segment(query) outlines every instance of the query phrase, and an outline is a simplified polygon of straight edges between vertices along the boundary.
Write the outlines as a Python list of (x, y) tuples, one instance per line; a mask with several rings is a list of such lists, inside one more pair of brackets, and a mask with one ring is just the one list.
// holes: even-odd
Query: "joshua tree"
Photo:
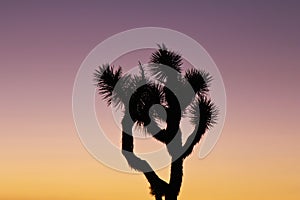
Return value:
[[(123, 75), (121, 66), (116, 69), (108, 64), (100, 66), (94, 74), (97, 88), (103, 99), (117, 108), (122, 107), (124, 114), (122, 121), (122, 153), (130, 166), (134, 169), (144, 173), (145, 176), (150, 184), (151, 193), (158, 200), (164, 196), (166, 200), (176, 200), (181, 188), (183, 172), (183, 162), (192, 152), (194, 147), (200, 140), (207, 130), (216, 123), (217, 113), (217, 109), (211, 100), (208, 95), (209, 89), (209, 82), (213, 79), (207, 72), (195, 69), (186, 70), (182, 77), (183, 63), (182, 56), (178, 53), (167, 49), (163, 44), (151, 56), (150, 61), (146, 69), (140, 64), (140, 75)], [(146, 132), (151, 135), (157, 140), (166, 145), (168, 152), (172, 159), (169, 183), (159, 178), (155, 172), (148, 163), (135, 155), (133, 150), (133, 146), (132, 126), (146, 127)], [(183, 145), (179, 126), (183, 115), (189, 116), (195, 129), (189, 136)], [(167, 126), (161, 129), (156, 120), (162, 120), (159, 111), (149, 109), (155, 104), (159, 104), (165, 109), (167, 116), (165, 120)], [(185, 93), (187, 86), (192, 87), (193, 93)], [(179, 101), (176, 94), (184, 94), (183, 100)], [(148, 77), (156, 77), (157, 81), (153, 81)], [(168, 88), (173, 85), (173, 89)], [(169, 68), (171, 72), (167, 70)]]

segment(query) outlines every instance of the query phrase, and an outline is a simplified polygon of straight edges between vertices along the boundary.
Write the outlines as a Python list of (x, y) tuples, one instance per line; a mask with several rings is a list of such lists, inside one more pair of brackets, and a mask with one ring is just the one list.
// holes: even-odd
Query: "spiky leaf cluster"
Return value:
[(193, 68), (188, 70), (185, 73), (185, 78), (192, 87), (195, 93), (199, 94), (198, 95), (202, 94), (206, 94), (209, 90), (209, 83), (211, 82), (212, 78), (209, 73), (206, 72), (202, 70), (203, 71)]
[(96, 70), (94, 74), (94, 79), (96, 83), (97, 89), (98, 87), (98, 92), (102, 97), (103, 99), (107, 101), (108, 105), (110, 105), (112, 101), (113, 97), (113, 91), (116, 85), (121, 78), (122, 76), (122, 70), (120, 66), (117, 70), (114, 70), (114, 67), (107, 64), (99, 67), (100, 68)]
[[(152, 63), (151, 69), (152, 75), (156, 77), (157, 79), (162, 80), (166, 78), (170, 75), (170, 70), (175, 70), (174, 75), (172, 75), (173, 77), (176, 73), (175, 72), (181, 73), (182, 69), (183, 60), (180, 54), (176, 52), (168, 50), (165, 46), (165, 45), (159, 46), (159, 49), (152, 54), (150, 60), (151, 65)], [(169, 67), (170, 69), (167, 68)]]
[(162, 102), (164, 98), (163, 90), (162, 89), (159, 85), (151, 83), (148, 83), (136, 89), (136, 90), (131, 97), (129, 103), (129, 111), (131, 116), (134, 122), (135, 121), (141, 125), (147, 125), (149, 124), (151, 120), (149, 116), (149, 110), (153, 105), (158, 104), (162, 104)]
[(208, 129), (214, 125), (216, 123), (218, 114), (218, 110), (216, 106), (214, 104), (211, 99), (206, 96), (197, 96), (197, 97), (193, 103), (192, 102), (190, 108), (189, 106), (189, 111), (190, 115), (191, 123), (201, 126), (200, 128), (203, 129)]

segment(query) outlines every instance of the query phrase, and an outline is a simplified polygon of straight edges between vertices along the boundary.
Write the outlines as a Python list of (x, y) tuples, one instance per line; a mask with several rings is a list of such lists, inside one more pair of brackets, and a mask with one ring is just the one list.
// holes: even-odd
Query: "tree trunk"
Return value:
[(177, 196), (174, 192), (170, 191), (168, 191), (165, 196), (165, 200), (177, 200)]
[(162, 200), (162, 196), (156, 196), (155, 199), (158, 200)]

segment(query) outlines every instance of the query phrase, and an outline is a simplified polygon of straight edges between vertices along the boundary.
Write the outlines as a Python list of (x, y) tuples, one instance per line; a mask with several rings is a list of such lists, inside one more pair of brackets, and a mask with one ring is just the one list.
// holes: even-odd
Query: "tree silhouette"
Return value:
[[(122, 107), (124, 114), (122, 121), (122, 153), (130, 166), (134, 169), (144, 173), (145, 176), (150, 184), (151, 194), (155, 196), (155, 199), (161, 200), (164, 195), (165, 200), (176, 200), (181, 188), (183, 173), (183, 162), (192, 152), (194, 147), (200, 140), (206, 131), (216, 123), (217, 115), (218, 111), (208, 95), (209, 89), (209, 84), (212, 78), (207, 72), (196, 69), (185, 70), (184, 76), (181, 76), (183, 68), (183, 61), (182, 56), (178, 53), (167, 49), (165, 45), (161, 45), (151, 56), (148, 68), (148, 73), (159, 81), (150, 80), (145, 74), (145, 70), (140, 63), (140, 75), (123, 75), (121, 66), (116, 69), (108, 64), (100, 66), (96, 71), (94, 75), (99, 94), (106, 100), (108, 105), (112, 105), (117, 108)], [(146, 128), (146, 132), (151, 135), (157, 140), (166, 145), (168, 152), (172, 159), (171, 167), (170, 178), (168, 183), (158, 177), (147, 161), (141, 159), (135, 155), (133, 150), (134, 146), (133, 142), (132, 129), (134, 125)], [(190, 121), (195, 127), (194, 131), (190, 134), (185, 143), (183, 145), (179, 125), (184, 114), (190, 117)], [(167, 116), (165, 121), (166, 127), (161, 129), (156, 121), (162, 120), (159, 110), (150, 109), (154, 104), (159, 104), (165, 109)], [(177, 95), (179, 94), (184, 95), (183, 100), (179, 102)], [(188, 93), (186, 89), (190, 85), (194, 93)], [(167, 86), (174, 86), (172, 90)]]

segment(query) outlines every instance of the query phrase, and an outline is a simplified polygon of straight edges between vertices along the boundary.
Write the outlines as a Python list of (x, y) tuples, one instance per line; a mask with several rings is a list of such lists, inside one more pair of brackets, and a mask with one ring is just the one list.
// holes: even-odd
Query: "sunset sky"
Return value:
[[(203, 46), (214, 60), (222, 74), (227, 96), (227, 114), (224, 128), (221, 137), (212, 152), (203, 160), (198, 159), (199, 145), (191, 157), (185, 161), (183, 183), (179, 199), (184, 200), (241, 200), (263, 199), (268, 200), (300, 200), (300, 105), (299, 81), (300, 73), (300, 3), (296, 1), (275, 1), (197, 1), (184, 1), (177, 3), (170, 1), (109, 1), (105, 2), (87, 1), (0, 1), (0, 95), (0, 199), (11, 200), (83, 200), (154, 199), (149, 194), (149, 185), (142, 174), (134, 175), (117, 171), (106, 167), (90, 155), (80, 141), (74, 124), (72, 112), (72, 95), (73, 85), (77, 71), (88, 53), (98, 44), (110, 36), (129, 29), (141, 27), (163, 27), (179, 31), (193, 38)], [(168, 168), (158, 172), (164, 179), (168, 180)], [(104, 111), (97, 111), (97, 115), (103, 115)]]

